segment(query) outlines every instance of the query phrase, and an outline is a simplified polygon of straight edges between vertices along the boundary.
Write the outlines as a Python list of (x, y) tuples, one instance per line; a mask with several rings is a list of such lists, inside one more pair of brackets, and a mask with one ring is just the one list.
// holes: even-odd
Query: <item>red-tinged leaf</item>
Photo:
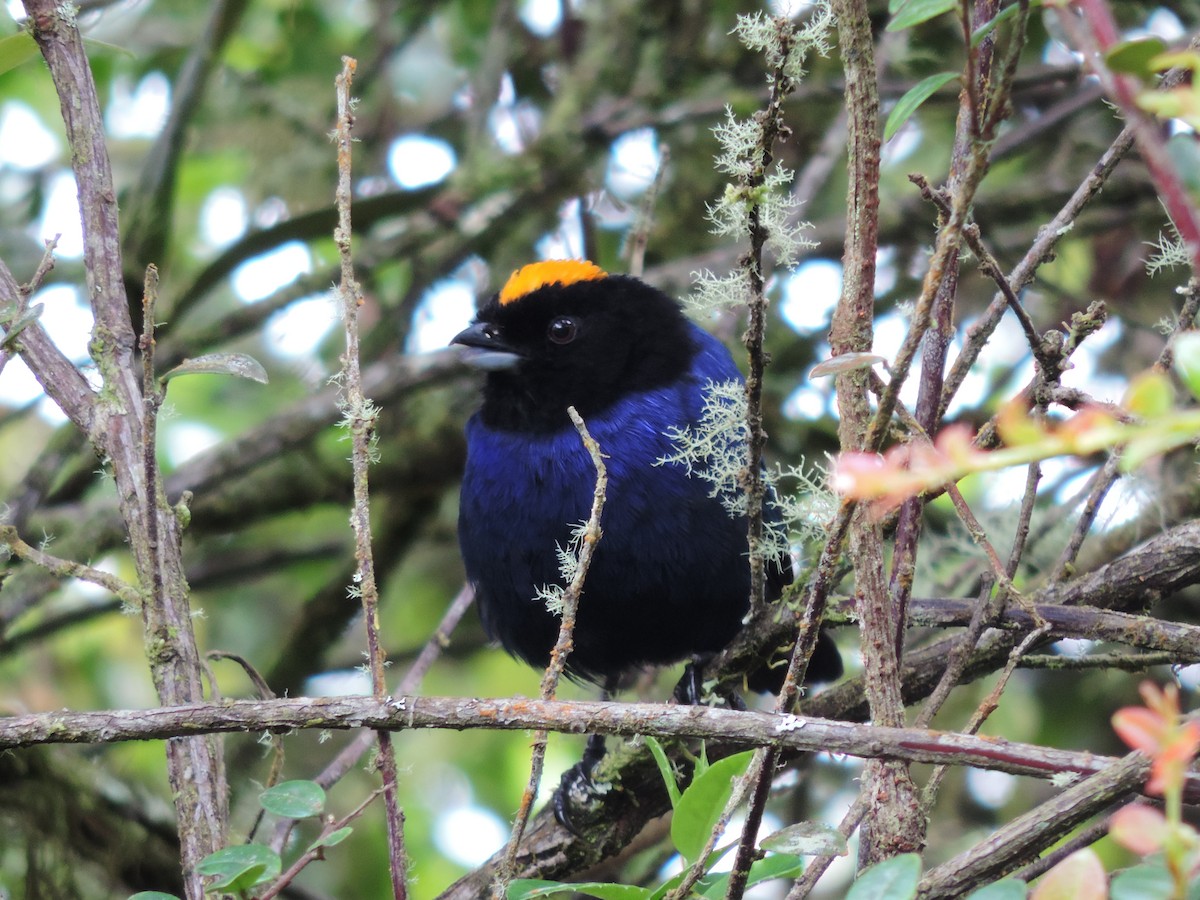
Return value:
[(1166, 722), (1173, 722), (1180, 714), (1178, 691), (1174, 684), (1168, 684), (1163, 687), (1152, 681), (1147, 680), (1140, 683), (1138, 690), (1146, 707), (1156, 713)]
[(876, 496), (878, 487), (888, 484), (887, 473), (891, 468), (883, 456), (876, 454), (849, 452), (840, 455), (837, 459), (832, 474), (832, 485), (834, 490), (841, 495), (860, 499)]
[(1117, 811), (1111, 818), (1109, 824), (1109, 833), (1112, 838), (1128, 850), (1141, 856), (1147, 856), (1161, 850), (1168, 828), (1165, 818), (1161, 812), (1155, 808), (1142, 804), (1130, 804)]
[(1196, 754), (1200, 737), (1200, 723), (1190, 721), (1173, 730), (1165, 742), (1160, 754), (1162, 758), (1168, 758), (1186, 766)]
[(1167, 724), (1161, 715), (1143, 707), (1128, 707), (1118, 710), (1112, 717), (1112, 725), (1119, 737), (1130, 747), (1153, 755), (1159, 751)]
[(953, 425), (942, 430), (938, 435), (935, 442), (936, 449), (943, 457), (946, 462), (950, 462), (961, 467), (968, 467), (983, 454), (975, 448), (972, 442), (972, 436), (971, 429), (965, 425)]
[(1189, 758), (1196, 756), (1197, 752), (1200, 752), (1200, 721), (1193, 719), (1183, 724), (1179, 738), (1177, 740), (1188, 747), (1188, 752)]
[(1044, 875), (1030, 895), (1030, 900), (1106, 900), (1108, 892), (1107, 876), (1097, 854), (1091, 848), (1085, 848), (1065, 858)]
[[(1090, 406), (1082, 409), (1070, 417), (1060, 425), (1056, 432), (1065, 449), (1072, 452), (1085, 454), (1095, 449), (1099, 442), (1105, 441), (1100, 433), (1120, 425), (1113, 416), (1098, 407)], [(1116, 438), (1112, 436), (1109, 442), (1115, 442)]]

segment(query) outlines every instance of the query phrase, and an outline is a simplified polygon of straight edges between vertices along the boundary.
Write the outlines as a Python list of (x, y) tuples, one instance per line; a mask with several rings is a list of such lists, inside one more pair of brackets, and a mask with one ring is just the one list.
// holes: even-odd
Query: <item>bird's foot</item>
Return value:
[(686, 666), (683, 673), (672, 694), (674, 701), (680, 705), (719, 705), (724, 704), (734, 709), (745, 709), (745, 703), (735, 691), (715, 688), (711, 684), (706, 689), (703, 674), (705, 666), (710, 662), (715, 654), (696, 655)]
[(702, 668), (695, 660), (687, 663), (681, 677), (672, 692), (673, 699), (680, 705), (687, 705), (692, 706), (701, 705), (703, 694), (703, 683)]
[(590, 735), (588, 740), (582, 760), (564, 772), (559, 787), (552, 800), (555, 817), (561, 825), (577, 837), (585, 837), (585, 826), (601, 805), (609, 786), (597, 784), (593, 778), (593, 772), (605, 753), (605, 743), (602, 735)]

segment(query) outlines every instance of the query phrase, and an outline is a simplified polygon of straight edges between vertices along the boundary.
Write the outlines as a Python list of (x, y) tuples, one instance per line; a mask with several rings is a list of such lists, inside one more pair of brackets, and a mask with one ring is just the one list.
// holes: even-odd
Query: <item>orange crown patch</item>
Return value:
[(588, 260), (551, 260), (529, 264), (513, 272), (499, 293), (499, 304), (504, 305), (510, 303), (540, 288), (554, 284), (567, 285), (582, 281), (596, 280), (606, 277), (607, 273)]

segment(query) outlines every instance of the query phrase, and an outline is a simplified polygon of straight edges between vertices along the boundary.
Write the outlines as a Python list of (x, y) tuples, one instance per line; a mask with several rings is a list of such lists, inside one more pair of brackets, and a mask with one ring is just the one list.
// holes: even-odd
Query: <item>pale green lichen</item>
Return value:
[[(743, 485), (748, 456), (749, 427), (746, 418), (746, 400), (743, 386), (738, 380), (706, 384), (704, 410), (697, 425), (672, 429), (667, 433), (677, 449), (658, 460), (659, 465), (681, 465), (689, 475), (709, 483), (709, 496), (718, 499), (732, 518), (748, 515), (749, 500)], [(753, 549), (768, 559), (778, 558), (789, 552), (794, 539), (805, 542), (821, 537), (823, 523), (831, 518), (836, 506), (836, 498), (823, 486), (827, 479), (819, 472), (810, 472), (802, 465), (765, 468), (764, 476), (768, 509), (761, 546)]]

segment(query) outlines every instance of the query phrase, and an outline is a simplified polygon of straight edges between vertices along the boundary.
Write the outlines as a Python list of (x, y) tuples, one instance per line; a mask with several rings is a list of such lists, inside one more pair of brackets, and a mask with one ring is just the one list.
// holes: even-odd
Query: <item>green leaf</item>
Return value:
[(266, 811), (281, 817), (299, 819), (319, 815), (324, 809), (327, 795), (321, 786), (312, 781), (302, 780), (294, 780), (278, 784), (262, 792), (259, 797), (259, 802)]
[(644, 740), (656, 762), (670, 798), (673, 809), (678, 803), (681, 795), (672, 765), (660, 742), (654, 737), (646, 736)]
[(1175, 371), (1194, 398), (1200, 399), (1200, 332), (1190, 331), (1178, 335), (1175, 339), (1172, 346)]
[(88, 37), (83, 38), (85, 49), (90, 56), (100, 51), (104, 51), (132, 60), (137, 58), (137, 54), (129, 48), (108, 42), (98, 40)]
[(1180, 132), (1167, 139), (1166, 148), (1168, 153), (1187, 189), (1196, 194), (1200, 194), (1200, 149), (1197, 145), (1194, 134)]
[(754, 755), (754, 751), (746, 751), (714, 762), (703, 773), (696, 777), (677, 803), (671, 826), (672, 839), (676, 848), (688, 863), (694, 862), (703, 850), (713, 829), (733, 793), (733, 780), (745, 774)]
[(38, 55), (38, 48), (31, 34), (23, 31), (16, 34), (0, 39), (0, 74), (16, 68), (24, 64)]
[[(795, 879), (803, 870), (803, 861), (798, 857), (785, 854), (773, 854), (752, 864), (747, 882), (748, 888), (762, 882), (780, 878)], [(698, 890), (701, 896), (715, 900), (724, 897), (727, 891), (730, 873), (722, 873), (718, 875), (707, 875), (698, 882)]]
[(1166, 430), (1147, 433), (1130, 441), (1125, 445), (1118, 467), (1123, 474), (1135, 471), (1149, 460), (1168, 452), (1183, 444), (1193, 442), (1195, 435), (1185, 434), (1172, 430)]
[(28, 308), (17, 317), (15, 306), (9, 305), (0, 311), (0, 323), (5, 327), (5, 333), (0, 336), (0, 346), (10, 345), (20, 332), (38, 319), (44, 311), (44, 304), (38, 303)]
[(892, 21), (886, 26), (886, 30), (890, 32), (901, 31), (924, 22), (957, 8), (958, 4), (957, 0), (907, 0), (897, 6)]
[(953, 72), (943, 72), (929, 76), (916, 84), (905, 93), (891, 110), (885, 124), (883, 139), (886, 143), (899, 130), (928, 98), (947, 83), (958, 78), (960, 74)]
[(192, 374), (224, 374), (246, 378), (264, 384), (268, 383), (268, 376), (263, 366), (251, 356), (241, 353), (214, 353), (186, 360), (163, 375), (160, 380), (165, 383), (176, 377)]
[(206, 857), (196, 867), (197, 873), (203, 876), (215, 877), (216, 881), (206, 887), (208, 891), (244, 892), (258, 885), (272, 882), (282, 871), (280, 856), (266, 846), (258, 844), (247, 844), (222, 849)]
[(344, 826), (323, 837), (321, 837), (311, 843), (307, 849), (310, 851), (319, 848), (335, 846), (347, 838), (354, 830), (352, 826)]
[(1200, 53), (1190, 50), (1182, 50), (1171, 52), (1165, 52), (1151, 60), (1149, 64), (1153, 73), (1176, 67), (1194, 72), (1200, 72)]
[(179, 900), (179, 898), (175, 895), (157, 891), (142, 891), (128, 897), (128, 900)]
[(848, 852), (846, 839), (837, 829), (819, 822), (801, 822), (786, 827), (762, 839), (759, 845), (762, 850), (799, 856), (824, 854), (828, 853), (844, 856)]
[(1131, 413), (1146, 419), (1158, 418), (1170, 412), (1174, 404), (1174, 388), (1165, 375), (1154, 371), (1148, 371), (1140, 374), (1131, 381), (1122, 401), (1122, 406)]
[(965, 900), (1026, 900), (1028, 888), (1025, 882), (1015, 878), (1007, 878), (985, 886), (971, 893)]
[(646, 900), (652, 892), (648, 888), (610, 883), (564, 883), (532, 879), (518, 879), (510, 883), (507, 894), (507, 900), (525, 900), (529, 898), (546, 897), (555, 895), (580, 893), (603, 900)]
[(874, 865), (863, 871), (854, 882), (846, 896), (846, 900), (910, 900), (915, 897), (921, 873), (921, 858), (916, 854), (910, 853), (894, 857)]
[(1157, 70), (1150, 62), (1166, 50), (1166, 44), (1159, 38), (1152, 37), (1121, 42), (1111, 47), (1104, 55), (1108, 68), (1115, 72), (1137, 76), (1142, 79), (1149, 79)]
[(1172, 877), (1161, 857), (1156, 857), (1124, 870), (1114, 876), (1110, 885), (1110, 900), (1168, 900), (1173, 896), (1174, 886)]

